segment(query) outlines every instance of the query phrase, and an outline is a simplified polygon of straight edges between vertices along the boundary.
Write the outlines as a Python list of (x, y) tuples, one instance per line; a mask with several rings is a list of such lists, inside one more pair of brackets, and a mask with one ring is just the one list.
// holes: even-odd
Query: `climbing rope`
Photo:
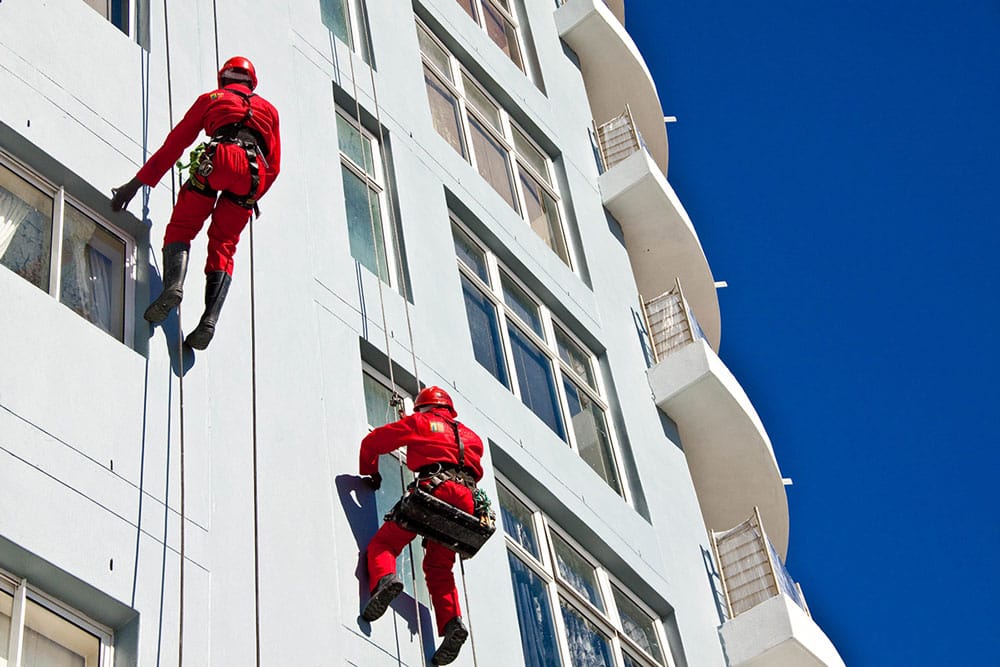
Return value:
[[(177, 310), (178, 332), (179, 401), (180, 487), (180, 541), (178, 639), (178, 667), (182, 667), (183, 663), (185, 565), (186, 556), (185, 529), (186, 516), (185, 507), (185, 432), (184, 409), (184, 358), (181, 307), (178, 303)], [(169, 24), (167, 0), (163, 0), (165, 57), (167, 74), (168, 117), (169, 125), (173, 127), (172, 76), (171, 65)], [(172, 204), (176, 204), (177, 186), (173, 169), (171, 169), (171, 194)]]

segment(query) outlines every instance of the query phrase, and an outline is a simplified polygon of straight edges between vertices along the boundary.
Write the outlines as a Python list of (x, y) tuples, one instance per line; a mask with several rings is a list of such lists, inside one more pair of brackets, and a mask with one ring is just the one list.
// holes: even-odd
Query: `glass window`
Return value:
[[(57, 296), (61, 302), (86, 319), (124, 343), (129, 336), (126, 326), (131, 310), (126, 302), (132, 279), (130, 265), (134, 252), (134, 243), (101, 222), (95, 214), (87, 212), (61, 189), (29, 175), (11, 162), (9, 166), (0, 161), (0, 264), (16, 273), (44, 291)], [(61, 242), (62, 256), (56, 272), (52, 270), (53, 238)]]
[[(660, 620), (645, 608), (636, 596), (620, 585), (606, 567), (584, 549), (571, 542), (559, 528), (524, 495), (515, 489), (500, 475), (497, 487), (523, 645), (527, 664), (549, 667), (569, 666), (646, 667), (653, 665), (667, 666), (663, 647), (667, 645)], [(562, 623), (556, 623), (554, 638), (547, 620), (557, 605)], [(532, 559), (523, 555), (524, 550), (540, 554)], [(545, 656), (538, 662), (531, 662), (533, 655)], [(534, 525), (545, 527), (536, 531)], [(616, 614), (610, 602), (613, 598)]]
[(343, 182), (351, 255), (364, 266), (377, 275), (384, 282), (389, 282), (384, 240), (382, 233), (383, 229), (379, 193), (369, 186), (350, 169), (346, 165), (342, 165)]
[(518, 35), (518, 25), (507, 0), (457, 0), (469, 16), (481, 26), (490, 38), (520, 70), (525, 71)]
[(560, 597), (560, 607), (566, 631), (572, 667), (614, 667), (610, 639), (602, 633), (578, 611), (565, 600)]
[(612, 588), (623, 631), (637, 646), (662, 664), (664, 658), (652, 617), (646, 613), (616, 586)]
[(52, 196), (46, 194), (0, 163), (0, 263), (43, 290), (48, 290), (53, 208)]
[(541, 560), (541, 554), (535, 528), (531, 509), (503, 486), (498, 485), (498, 497), (500, 505), (504, 532), (513, 540), (537, 559)]
[[(532, 228), (566, 265), (572, 268), (572, 262), (562, 222), (559, 194), (553, 182), (551, 157), (547, 155), (530, 139), (525, 131), (512, 122), (508, 113), (488, 92), (488, 88), (477, 81), (424, 25), (417, 20), (417, 30), (425, 71), (425, 84), (433, 123), (436, 130), (453, 148), (466, 159), (507, 203)], [(507, 10), (491, 0), (482, 0), (495, 16)]]
[(84, 0), (87, 4), (120, 30), (127, 35), (130, 34), (129, 18), (137, 9), (138, 3), (147, 4), (149, 0)]
[(343, 185), (350, 249), (352, 257), (387, 284), (394, 285), (400, 282), (394, 230), (391, 218), (387, 213), (389, 202), (385, 186), (386, 178), (380, 144), (376, 137), (359, 126), (358, 121), (339, 111), (336, 116), (341, 160)]
[(480, 174), (511, 207), (517, 209), (517, 202), (511, 177), (509, 156), (505, 147), (498, 141), (474, 118), (470, 117), (469, 122), (473, 149), (477, 169)]
[(561, 537), (553, 532), (551, 538), (556, 561), (557, 571), (561, 579), (592, 604), (601, 611), (604, 611), (604, 605), (601, 596), (595, 568)]
[(517, 374), (521, 400), (526, 405), (561, 438), (565, 439), (566, 436), (556, 393), (552, 366), (547, 356), (516, 327), (509, 327), (509, 331), (515, 368)]
[(556, 201), (534, 176), (526, 170), (520, 169), (520, 175), (521, 183), (529, 224), (535, 233), (569, 266), (569, 256), (562, 230), (558, 208)]
[(614, 435), (607, 417), (608, 406), (602, 398), (595, 356), (574, 338), (552, 315), (542, 301), (528, 291), (482, 242), (475, 239), (453, 214), (453, 235), (472, 341), (477, 360), (492, 373), (563, 440), (568, 443), (614, 491), (627, 499), (627, 490), (620, 479)]
[(490, 284), (486, 255), (470, 237), (458, 227), (453, 225), (453, 234), (457, 257), (481, 280), (488, 285)]
[(474, 355), (477, 361), (505, 386), (509, 386), (505, 357), (496, 306), (463, 275), (462, 285), (467, 317), (473, 345)]
[(450, 90), (425, 66), (425, 81), (433, 123), (436, 130), (462, 157), (468, 157), (465, 146), (465, 140), (461, 123), (461, 112), (458, 100)]
[(542, 321), (539, 307), (505, 272), (501, 272), (501, 284), (505, 303), (520, 320), (526, 324), (538, 335), (544, 337)]
[(63, 231), (63, 247), (61, 291), (60, 300), (80, 315), (121, 340), (124, 334), (124, 305), (125, 283), (124, 275), (126, 243), (98, 225), (75, 207), (67, 206)]
[(556, 326), (554, 329), (556, 342), (560, 357), (578, 377), (585, 380), (592, 389), (597, 389), (594, 373), (589, 354), (585, 352), (581, 346), (577, 345), (561, 327)]
[(583, 392), (571, 381), (564, 377), (564, 389), (567, 399), (567, 405), (578, 451), (582, 459), (618, 493), (622, 493), (615, 462), (614, 454), (608, 432), (604, 412)]
[(508, 558), (511, 571), (516, 608), (519, 623), (524, 662), (527, 667), (556, 667), (561, 664), (559, 649), (553, 616), (549, 604), (545, 581), (523, 562), (512, 553), (508, 551)]
[(361, 56), (364, 62), (371, 64), (366, 18), (363, 0), (320, 0), (321, 19), (326, 28), (350, 48)]
[[(111, 667), (111, 648), (113, 637), (110, 631), (87, 619), (34, 588), (28, 582), (12, 580), (0, 573), (0, 665), (7, 667)], [(15, 662), (10, 662), (9, 643), (12, 634), (21, 636), (20, 659)], [(15, 596), (25, 602), (15, 610), (13, 603)]]

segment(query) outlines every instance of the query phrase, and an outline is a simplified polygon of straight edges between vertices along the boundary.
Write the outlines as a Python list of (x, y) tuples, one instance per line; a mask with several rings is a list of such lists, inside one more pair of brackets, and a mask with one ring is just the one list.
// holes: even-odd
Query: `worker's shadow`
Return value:
[[(196, 356), (193, 349), (183, 343), (183, 334), (178, 313), (181, 306), (172, 309), (166, 319), (159, 323), (152, 324), (142, 320), (148, 326), (149, 338), (153, 338), (155, 328), (160, 327), (164, 334), (172, 371), (174, 375), (179, 377), (186, 373), (194, 366)], [(159, 273), (150, 265), (149, 276), (149, 288), (150, 294), (161, 295), (163, 288), (162, 279)]]
[[(371, 623), (361, 618), (360, 611), (369, 598), (370, 584), (367, 572), (366, 552), (368, 544), (381, 523), (379, 504), (390, 507), (397, 497), (389, 497), (391, 492), (384, 489), (373, 491), (360, 476), (343, 474), (336, 477), (335, 482), (340, 502), (352, 531), (358, 550), (358, 560), (355, 573), (358, 583), (359, 614), (357, 619), (359, 629), (367, 636), (371, 636)], [(410, 590), (405, 590), (391, 604), (391, 608), (406, 622), (411, 636), (418, 633), (422, 638), (425, 656), (435, 650), (435, 626), (428, 607), (417, 603)], [(414, 549), (420, 548), (419, 538), (412, 543)], [(400, 574), (405, 580), (407, 572)], [(416, 617), (419, 608), (419, 623)]]

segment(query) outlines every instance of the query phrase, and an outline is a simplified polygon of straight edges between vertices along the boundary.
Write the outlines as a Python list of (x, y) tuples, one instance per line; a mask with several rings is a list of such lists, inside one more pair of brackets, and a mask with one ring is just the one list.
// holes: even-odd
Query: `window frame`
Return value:
[[(565, 435), (556, 434), (579, 456), (580, 450), (563, 381), (568, 380), (603, 412), (619, 490), (612, 487), (608, 480), (603, 480), (630, 505), (633, 501), (623, 466), (623, 459), (611, 414), (611, 407), (605, 398), (607, 391), (597, 355), (574, 334), (571, 329), (556, 317), (542, 300), (505, 264), (484, 244), (472, 232), (454, 212), (449, 211), (453, 240), (455, 228), (471, 241), (484, 258), (488, 282), (483, 281), (474, 268), (469, 266), (455, 253), (460, 274), (489, 301), (496, 310), (507, 376), (506, 386), (524, 405), (541, 419), (524, 401), (521, 393), (509, 327), (514, 326), (517, 331), (544, 354), (552, 371), (558, 413)], [(506, 301), (503, 289), (504, 277), (523, 292), (537, 308), (544, 336), (537, 333), (530, 324), (523, 321), (516, 311)], [(593, 385), (583, 378), (561, 357), (556, 329), (587, 355), (594, 381)]]
[[(112, 667), (114, 663), (114, 630), (92, 619), (55, 597), (44, 592), (24, 578), (19, 578), (8, 572), (0, 569), (0, 591), (12, 597), (12, 610), (8, 643), (8, 660), (11, 660), (10, 650), (14, 648), (16, 634), (20, 634), (23, 643), (26, 612), (29, 601), (41, 607), (97, 639), (99, 644), (97, 665), (90, 665), (86, 667)], [(15, 661), (10, 661), (7, 667), (20, 667)], [(21, 642), (21, 657), (23, 658), (23, 646)], [(41, 634), (48, 639), (52, 640), (46, 635)]]
[[(376, 271), (372, 274), (393, 289), (400, 290), (402, 283), (401, 263), (399, 255), (399, 247), (390, 203), (389, 180), (382, 145), (378, 137), (361, 124), (355, 116), (339, 105), (335, 105), (335, 113), (356, 131), (359, 131), (362, 141), (367, 141), (372, 161), (372, 174), (368, 173), (365, 165), (360, 165), (340, 147), (340, 139), (338, 130), (338, 152), (341, 166), (346, 168), (366, 187), (369, 194), (375, 190), (380, 216), (379, 227), (381, 232), (382, 254), (385, 261), (385, 281)], [(372, 233), (371, 205), (373, 200), (368, 196), (366, 209), (369, 214), (369, 228), (368, 233)], [(352, 258), (362, 266), (368, 269), (360, 259), (355, 257), (351, 252)], [(345, 209), (345, 222), (350, 223), (346, 220), (347, 206), (346, 191), (344, 195)], [(378, 248), (375, 248), (375, 260), (378, 267)], [(375, 247), (376, 240), (373, 236), (372, 243)]]
[[(134, 347), (135, 300), (138, 244), (132, 236), (108, 220), (92, 208), (66, 191), (65, 187), (46, 178), (13, 155), (0, 148), (0, 165), (32, 187), (38, 190), (52, 202), (52, 211), (49, 219), (50, 243), (48, 261), (48, 283), (44, 288), (29, 282), (75, 313), (83, 320), (130, 348)], [(62, 299), (64, 237), (66, 228), (66, 212), (68, 207), (72, 207), (93, 223), (123, 244), (122, 264), (120, 277), (123, 282), (121, 313), (122, 319), (120, 336), (116, 333), (106, 331), (97, 324), (76, 311)]]
[[(515, 39), (512, 51), (517, 53), (517, 60), (509, 53), (504, 53), (512, 63), (516, 67), (531, 79), (532, 75), (528, 66), (524, 45), (526, 41), (524, 32), (526, 28), (519, 20), (515, 8), (504, 7), (502, 2), (494, 0), (457, 0), (458, 4), (465, 10), (466, 15), (475, 22), (497, 48), (503, 51), (499, 44), (493, 39), (485, 22), (485, 15), (483, 6), (487, 5), (495, 11), (512, 26)], [(471, 15), (466, 8), (466, 1), (473, 11)], [(518, 0), (508, 0), (508, 2), (515, 2)]]
[[(529, 197), (522, 182), (522, 177), (532, 181), (554, 202), (559, 226), (559, 243), (536, 234), (571, 270), (575, 271), (576, 261), (567, 229), (565, 203), (556, 185), (557, 177), (554, 160), (531, 136), (529, 132), (512, 119), (509, 113), (483, 85), (456, 57), (419, 18), (415, 18), (418, 34), (422, 32), (447, 58), (448, 71), (444, 71), (421, 47), (421, 61), (425, 71), (456, 99), (463, 151), (456, 150), (519, 216), (534, 231), (528, 204)], [(480, 158), (476, 154), (472, 121), (482, 128), (483, 132), (502, 149), (507, 165), (507, 178), (513, 202), (509, 201), (480, 170)], [(518, 134), (543, 158), (546, 173), (540, 173), (530, 160), (518, 150)], [(471, 85), (475, 91), (497, 110), (497, 123), (485, 115), (470, 98), (466, 88)], [(435, 125), (435, 131), (450, 145), (455, 148)]]
[[(346, 20), (349, 42), (343, 40), (326, 21), (322, 21), (332, 35), (342, 42), (353, 52), (359, 55), (367, 65), (373, 66), (374, 58), (368, 26), (366, 0), (329, 0), (335, 3), (340, 3), (342, 8), (346, 13)], [(321, 19), (323, 14), (323, 8), (321, 3)]]
[[(639, 598), (565, 530), (559, 526), (509, 480), (498, 471), (495, 479), (498, 487), (525, 505), (531, 512), (532, 522), (543, 558), (537, 559), (506, 531), (501, 521), (506, 548), (545, 584), (549, 609), (555, 625), (559, 653), (563, 666), (573, 666), (560, 601), (564, 599), (570, 608), (608, 638), (615, 667), (624, 667), (624, 651), (628, 651), (630, 659), (638, 659), (641, 665), (648, 667), (675, 667), (671, 646), (662, 618)], [(557, 536), (594, 568), (598, 589), (606, 608), (603, 612), (564, 579), (558, 571), (556, 549), (552, 535)], [(652, 620), (652, 627), (660, 647), (662, 661), (648, 653), (629, 637), (622, 622), (614, 589), (618, 589), (625, 597)]]

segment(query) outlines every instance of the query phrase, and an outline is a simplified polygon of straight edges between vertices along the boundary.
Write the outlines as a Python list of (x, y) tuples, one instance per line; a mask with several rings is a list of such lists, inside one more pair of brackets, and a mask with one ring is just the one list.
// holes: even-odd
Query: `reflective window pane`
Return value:
[(564, 377), (563, 383), (567, 399), (571, 422), (580, 457), (606, 481), (610, 487), (618, 493), (622, 494), (610, 438), (603, 410), (591, 400), (587, 394), (581, 390), (572, 382)]
[(498, 485), (498, 495), (504, 532), (537, 559), (542, 560), (540, 552), (531, 509), (501, 485)]
[(533, 145), (527, 138), (517, 127), (512, 125), (512, 129), (515, 149), (518, 154), (535, 172), (539, 176), (544, 180), (551, 185), (551, 181), (548, 166), (548, 158)]
[(518, 558), (508, 551), (508, 555), (521, 638), (524, 662), (525, 667), (558, 667), (562, 664), (559, 654), (554, 621), (544, 581)]
[(52, 213), (52, 197), (36, 188), (7, 168), (0, 164), (0, 263), (41, 289), (48, 291), (51, 247)]
[(567, 636), (572, 667), (613, 667), (614, 663), (609, 639), (563, 599), (560, 597), (560, 605)]
[(638, 646), (655, 659), (662, 662), (664, 658), (654, 626), (653, 619), (621, 591), (617, 587), (613, 587), (614, 597), (621, 621), (623, 632)]
[(388, 283), (388, 270), (386, 261), (380, 205), (378, 193), (371, 190), (361, 178), (345, 165), (342, 165), (343, 182), (351, 255), (364, 266)]
[(348, 8), (346, 0), (320, 0), (321, 20), (325, 27), (338, 38), (353, 49), (354, 45), (348, 12)]
[(453, 226), (453, 236), (455, 245), (456, 253), (459, 259), (481, 279), (485, 283), (489, 286), (490, 282), (485, 254), (479, 247), (466, 233), (456, 226)]
[(83, 317), (120, 340), (124, 340), (125, 243), (72, 206), (66, 206), (63, 227), (63, 249), (60, 300)]
[(390, 404), (392, 396), (391, 389), (366, 373), (363, 376), (363, 386), (367, 420), (367, 425), (373, 429), (396, 420), (398, 416), (395, 410)]
[(524, 69), (519, 48), (516, 28), (504, 15), (487, 1), (483, 1), (483, 23), (488, 35), (494, 42), (511, 60), (519, 69)]
[(25, 608), (25, 622), (23, 652), (21, 663), (21, 667), (87, 667), (91, 665), (97, 665), (100, 653), (100, 639), (35, 602), (29, 599)]
[(454, 83), (454, 79), (452, 73), (449, 54), (443, 49), (438, 44), (422, 26), (418, 23), (417, 30), (419, 47), (422, 53), (439, 71), (449, 82)]
[(12, 596), (0, 590), (0, 667), (6, 667), (7, 665), (11, 618), (12, 610)]
[(464, 138), (461, 126), (460, 110), (458, 101), (448, 88), (443, 84), (425, 66), (425, 82), (433, 123), (436, 130), (461, 156), (467, 157)]
[(560, 258), (568, 265), (569, 257), (561, 225), (557, 203), (553, 198), (526, 169), (520, 169), (520, 179), (527, 209), (529, 223), (531, 227)]
[(505, 148), (489, 134), (487, 130), (475, 119), (469, 116), (469, 121), (473, 147), (478, 171), (512, 208), (517, 209), (517, 202), (511, 177), (509, 156)]
[(474, 0), (457, 0), (459, 5), (467, 12), (469, 16), (475, 20), (476, 16), (475, 5)]
[(604, 611), (605, 607), (601, 596), (595, 568), (564, 540), (554, 532), (551, 535), (557, 569), (559, 576), (576, 591), (600, 610)]
[(592, 389), (597, 389), (590, 354), (572, 340), (566, 332), (556, 325), (555, 334), (558, 351), (561, 359), (580, 377), (585, 380)]
[(518, 383), (522, 402), (526, 405), (561, 438), (566, 439), (566, 435), (554, 383), (553, 370), (548, 358), (522, 333), (514, 326), (508, 326), (512, 349), (512, 354), (518, 378)]
[(499, 108), (489, 98), (468, 76), (463, 73), (463, 84), (466, 101), (498, 132), (502, 132)]
[(544, 339), (541, 317), (538, 306), (506, 273), (501, 273), (501, 280), (504, 298), (505, 302), (517, 316), (537, 334)]
[(373, 148), (371, 139), (360, 131), (355, 121), (348, 119), (336, 113), (339, 150), (352, 161), (360, 169), (364, 171), (376, 182), (380, 181), (375, 170), (372, 152)]
[(465, 276), (461, 277), (468, 322), (476, 360), (504, 385), (509, 387), (509, 383), (499, 325), (497, 310), (493, 303), (474, 286)]

